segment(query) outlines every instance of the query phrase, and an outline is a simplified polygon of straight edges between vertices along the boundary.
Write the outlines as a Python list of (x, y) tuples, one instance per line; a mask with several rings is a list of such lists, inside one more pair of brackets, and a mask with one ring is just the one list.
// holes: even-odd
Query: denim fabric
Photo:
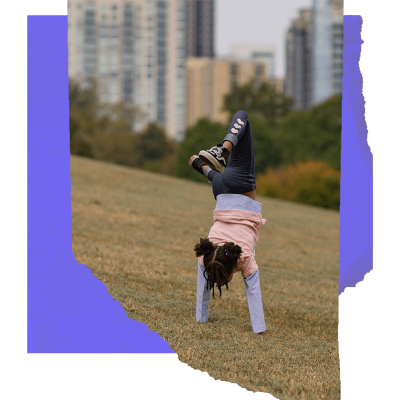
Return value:
[[(251, 324), (254, 332), (259, 333), (266, 330), (266, 326), (264, 316), (261, 292), (258, 270), (256, 271), (244, 279), (246, 290), (245, 292), (249, 309)], [(201, 322), (207, 322), (209, 314), (208, 304), (209, 304), (211, 293), (211, 289), (207, 290), (207, 283), (203, 273), (205, 268), (200, 265), (200, 261), (198, 260), (197, 298), (196, 307), (196, 321)]]
[(252, 133), (249, 119), (246, 111), (238, 111), (233, 116), (226, 135), (223, 141), (227, 140), (231, 142), (234, 146), (230, 154), (230, 161), (223, 174), (212, 170), (207, 170), (204, 174), (212, 183), (213, 194), (216, 199), (219, 194), (240, 194), (256, 190), (254, 151), (254, 147)]

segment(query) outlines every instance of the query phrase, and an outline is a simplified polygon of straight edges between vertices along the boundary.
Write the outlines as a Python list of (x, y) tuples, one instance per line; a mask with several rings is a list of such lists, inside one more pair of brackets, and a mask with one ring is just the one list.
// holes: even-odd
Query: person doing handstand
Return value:
[[(255, 249), (259, 239), (259, 229), (266, 221), (261, 214), (262, 204), (255, 200), (256, 185), (255, 174), (254, 146), (249, 117), (245, 111), (238, 111), (233, 117), (223, 141), (210, 149), (201, 151), (190, 158), (189, 165), (207, 178), (211, 182), (214, 196), (217, 201), (213, 216), (214, 224), (210, 230), (207, 238), (202, 238), (194, 247), (195, 254), (198, 259), (198, 266), (196, 320), (200, 322), (207, 322), (209, 313), (208, 308), (211, 292), (214, 298), (214, 285), (218, 288), (221, 297), (221, 289), (224, 285), (228, 290), (228, 283), (232, 280), (233, 274), (240, 271), (244, 279), (246, 289), (245, 293), (247, 300), (252, 328), (254, 332), (261, 334), (266, 330), (263, 308), (258, 268), (255, 258)], [(231, 156), (228, 166), (226, 160)]]

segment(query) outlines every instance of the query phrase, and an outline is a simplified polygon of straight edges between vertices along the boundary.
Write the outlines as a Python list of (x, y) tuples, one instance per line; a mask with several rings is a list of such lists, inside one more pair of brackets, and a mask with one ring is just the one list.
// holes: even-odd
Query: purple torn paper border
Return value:
[(118, 301), (114, 301), (103, 283), (94, 276), (89, 268), (77, 263), (72, 252), (70, 160), (69, 133), (67, 16), (28, 16), (28, 353), (173, 353), (168, 343), (156, 333), (149, 330), (145, 324), (130, 319)]
[(346, 287), (353, 287), (364, 278), (365, 274), (372, 270), (373, 228), (373, 206), (372, 155), (367, 140), (367, 128), (364, 115), (365, 111), (362, 89), (362, 77), (359, 67), (362, 41), (361, 37), (362, 17), (357, 16), (344, 16), (343, 37), (343, 88), (342, 111), (341, 164), (340, 228), (339, 233), (339, 294), (343, 292)]
[[(67, 21), (67, 16), (28, 16), (28, 353), (173, 353), (167, 342), (156, 333), (149, 330), (146, 325), (128, 318), (119, 302), (113, 300), (103, 283), (94, 277), (90, 269), (77, 263), (72, 252), (71, 205), (69, 131)], [(358, 66), (361, 43), (360, 35), (361, 16), (344, 16), (344, 45), (342, 164), (340, 230), (340, 267), (339, 292), (359, 282), (372, 267), (372, 158), (367, 145), (361, 75)]]

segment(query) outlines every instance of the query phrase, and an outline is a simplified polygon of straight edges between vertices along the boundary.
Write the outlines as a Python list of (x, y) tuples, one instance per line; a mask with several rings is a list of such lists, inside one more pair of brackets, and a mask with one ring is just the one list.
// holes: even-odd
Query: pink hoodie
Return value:
[[(266, 223), (266, 219), (263, 219), (261, 213), (236, 209), (217, 209), (227, 204), (232, 203), (232, 196), (237, 196), (246, 197), (243, 195), (219, 195), (217, 198), (217, 206), (213, 214), (214, 220), (214, 224), (210, 230), (208, 237), (211, 242), (215, 245), (221, 246), (227, 242), (233, 242), (242, 248), (242, 255), (239, 260), (235, 272), (241, 271), (243, 277), (247, 277), (259, 268), (255, 260), (255, 249), (259, 239), (259, 233), (260, 227)], [(252, 205), (246, 206), (250, 201), (256, 203), (255, 205), (260, 205), (259, 209), (261, 210), (261, 204), (247, 197), (243, 199), (235, 197), (236, 202), (234, 207), (239, 208), (255, 209)], [(229, 196), (229, 203), (226, 198), (218, 204), (219, 196)], [(203, 255), (200, 259), (200, 264), (203, 265)], [(240, 203), (247, 203), (237, 205), (238, 198)]]

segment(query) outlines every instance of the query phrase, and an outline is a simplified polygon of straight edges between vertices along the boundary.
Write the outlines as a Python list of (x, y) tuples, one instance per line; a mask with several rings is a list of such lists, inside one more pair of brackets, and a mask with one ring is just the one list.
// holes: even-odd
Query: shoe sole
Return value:
[(225, 170), (225, 168), (210, 154), (206, 151), (202, 150), (201, 152), (200, 150), (199, 156), (200, 160), (205, 163), (216, 172), (223, 173)]
[[(193, 163), (196, 159), (197, 158), (193, 159), (192, 163), (190, 164), (189, 162), (189, 164), (191, 167), (193, 169), (197, 172), (201, 174), (203, 177), (204, 175), (204, 173), (199, 171), (193, 167)], [(209, 183), (211, 184), (212, 183), (209, 179), (208, 182)], [(200, 158), (198, 157), (197, 157), (198, 159)]]

